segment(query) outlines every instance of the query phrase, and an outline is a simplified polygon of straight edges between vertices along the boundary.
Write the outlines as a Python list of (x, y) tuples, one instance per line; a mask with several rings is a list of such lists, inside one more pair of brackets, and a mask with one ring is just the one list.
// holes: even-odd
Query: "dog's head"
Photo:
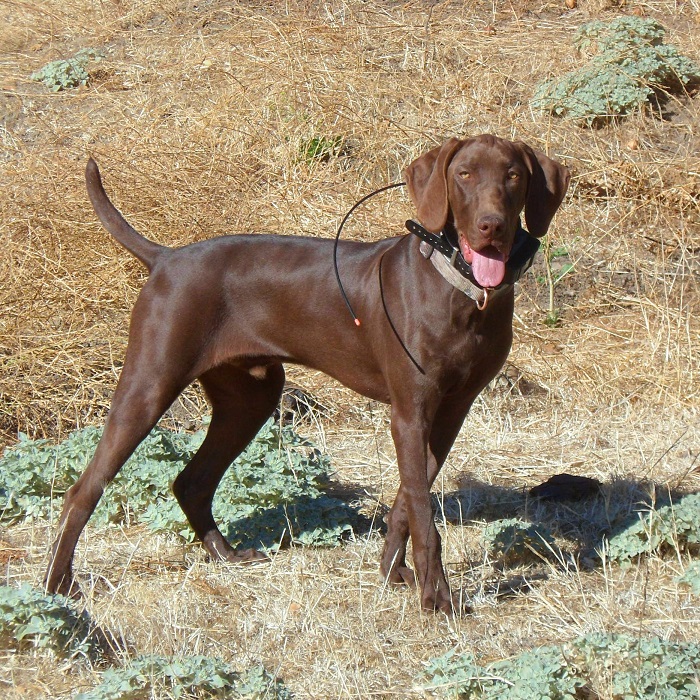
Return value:
[(464, 140), (454, 138), (418, 158), (406, 168), (405, 175), (410, 195), (416, 207), (418, 219), (429, 231), (437, 233), (449, 225), (456, 232), (458, 245), (465, 259), (470, 263), (477, 282), (484, 287), (496, 287), (503, 281), (507, 262), (519, 224), (520, 215), (524, 208), (527, 229), (534, 236), (540, 237), (546, 234), (551, 221), (567, 190), (570, 176), (567, 168), (521, 142), (511, 142), (488, 134)]

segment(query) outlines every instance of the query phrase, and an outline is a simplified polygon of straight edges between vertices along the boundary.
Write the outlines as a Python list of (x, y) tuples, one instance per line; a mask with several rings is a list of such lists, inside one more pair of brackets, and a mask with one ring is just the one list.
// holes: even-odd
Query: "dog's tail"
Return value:
[(98, 167), (95, 161), (90, 157), (86, 167), (86, 185), (89, 197), (96, 213), (105, 228), (118, 242), (144, 264), (150, 272), (158, 257), (166, 248), (149, 240), (136, 231), (124, 218), (109, 199), (103, 187)]

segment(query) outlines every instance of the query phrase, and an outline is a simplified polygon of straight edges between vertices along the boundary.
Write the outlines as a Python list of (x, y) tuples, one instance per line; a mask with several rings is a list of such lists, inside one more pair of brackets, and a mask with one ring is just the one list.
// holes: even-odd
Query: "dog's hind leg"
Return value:
[(73, 588), (72, 563), (75, 548), (80, 535), (106, 488), (138, 445), (148, 434), (158, 420), (184, 387), (176, 383), (172, 377), (160, 376), (150, 368), (127, 362), (114, 395), (103, 433), (93, 457), (85, 471), (76, 482), (66, 493), (56, 539), (53, 546), (45, 579), (47, 591), (75, 595), (79, 592)]
[(210, 370), (199, 378), (212, 405), (212, 418), (204, 441), (196, 454), (174, 482), (173, 491), (190, 524), (212, 558), (234, 562), (244, 562), (265, 559), (264, 555), (252, 549), (236, 550), (225, 540), (215, 523), (212, 512), (212, 502), (217, 487), (227, 468), (252, 440), (279, 403), (284, 384), (285, 375), (282, 365), (273, 365), (262, 368), (254, 376), (246, 371), (227, 364)]

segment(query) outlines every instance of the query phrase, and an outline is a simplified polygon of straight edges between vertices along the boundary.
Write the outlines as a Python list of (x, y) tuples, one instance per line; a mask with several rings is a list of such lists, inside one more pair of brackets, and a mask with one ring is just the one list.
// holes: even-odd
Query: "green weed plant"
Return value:
[(122, 668), (109, 668), (103, 672), (101, 683), (92, 690), (77, 695), (75, 700), (131, 700), (135, 698), (183, 699), (188, 698), (229, 698), (233, 700), (291, 700), (292, 696), (283, 684), (272, 677), (264, 668), (257, 666), (240, 673), (235, 671), (227, 664), (219, 660), (204, 656), (182, 657), (168, 657), (153, 655), (138, 656)]
[(302, 142), (299, 147), (300, 159), (309, 166), (316, 162), (320, 162), (324, 163), (329, 161), (333, 158), (337, 158), (345, 152), (346, 148), (345, 140), (340, 136), (314, 136)]
[(655, 100), (663, 100), (669, 94), (682, 94), (698, 85), (700, 81), (700, 68), (691, 60), (681, 55), (675, 47), (664, 43), (665, 29), (656, 20), (631, 16), (621, 16), (609, 22), (593, 21), (582, 25), (575, 34), (573, 43), (582, 54), (592, 54), (589, 63), (559, 78), (546, 81), (537, 88), (533, 101), (536, 108), (560, 117), (567, 117), (592, 125), (633, 112)]
[(73, 56), (67, 59), (61, 59), (50, 62), (30, 76), (32, 80), (41, 82), (53, 92), (57, 92), (86, 85), (89, 81), (90, 77), (87, 67), (90, 61), (98, 62), (105, 56), (101, 51), (91, 48), (87, 48), (79, 51)]
[(700, 561), (693, 561), (688, 567), (681, 576), (679, 576), (677, 580), (679, 584), (689, 588), (692, 594), (700, 596)]
[[(224, 662), (204, 656), (170, 657), (143, 654), (122, 667), (109, 667), (101, 673), (101, 683), (91, 690), (77, 695), (79, 700), (128, 700), (147, 697), (170, 698), (224, 698), (254, 700), (291, 700), (292, 695), (281, 682), (272, 677), (262, 666), (256, 666), (242, 672), (237, 672)], [(73, 661), (83, 656), (93, 663), (106, 661), (110, 656), (104, 636), (99, 633), (87, 612), (79, 611), (75, 602), (60, 595), (47, 595), (25, 583), (19, 588), (0, 586), (0, 646), (4, 649), (14, 649), (21, 652), (36, 648)]]
[(85, 657), (92, 661), (100, 660), (106, 654), (103, 640), (95, 632), (95, 625), (87, 612), (79, 610), (74, 602), (58, 594), (47, 595), (25, 583), (20, 587), (0, 586), (0, 647), (7, 649), (13, 648), (20, 651), (34, 648), (47, 649), (59, 656), (68, 658)]
[(654, 637), (640, 639), (627, 635), (594, 633), (565, 644), (544, 647), (523, 653), (513, 658), (486, 664), (479, 664), (473, 654), (457, 654), (453, 651), (432, 661), (426, 672), (429, 679), (426, 688), (442, 697), (460, 700), (541, 700), (608, 697), (630, 700), (696, 700), (700, 697), (697, 684), (700, 665), (700, 644), (673, 642)]
[(506, 564), (526, 563), (534, 560), (540, 561), (551, 557), (553, 552), (557, 551), (555, 541), (548, 529), (544, 526), (526, 522), (517, 518), (499, 520), (489, 523), (484, 529), (482, 537), (484, 546), (491, 557), (497, 559)]
[[(221, 482), (214, 501), (214, 514), (224, 533), (235, 546), (275, 548), (284, 543), (323, 546), (337, 545), (362, 519), (355, 508), (327, 494), (331, 461), (312, 444), (287, 427), (268, 421), (256, 438), (231, 466)], [(143, 523), (154, 531), (175, 533), (191, 542), (195, 535), (170, 490), (172, 483), (202, 443), (206, 432), (182, 433), (156, 427), (137, 449), (108, 488), (108, 495), (100, 501), (91, 521), (96, 526)], [(58, 446), (47, 440), (30, 440), (25, 436), (0, 459), (0, 522), (10, 523), (28, 519), (50, 519), (60, 511), (62, 496), (84, 470), (93, 454), (101, 435), (101, 429), (90, 427), (73, 433)]]
[(676, 502), (655, 509), (651, 508), (634, 514), (617, 527), (609, 539), (607, 547), (607, 558), (624, 566), (629, 566), (644, 555), (661, 554), (665, 550), (686, 551), (696, 555), (700, 550), (700, 493), (685, 495)]

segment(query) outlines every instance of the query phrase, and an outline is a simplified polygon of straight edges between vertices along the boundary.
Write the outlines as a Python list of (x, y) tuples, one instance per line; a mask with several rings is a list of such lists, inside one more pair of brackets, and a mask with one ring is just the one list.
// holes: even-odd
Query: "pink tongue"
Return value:
[(505, 260), (503, 254), (491, 245), (479, 252), (472, 250), (472, 271), (475, 279), (482, 287), (489, 288), (497, 287), (503, 281), (505, 274)]

